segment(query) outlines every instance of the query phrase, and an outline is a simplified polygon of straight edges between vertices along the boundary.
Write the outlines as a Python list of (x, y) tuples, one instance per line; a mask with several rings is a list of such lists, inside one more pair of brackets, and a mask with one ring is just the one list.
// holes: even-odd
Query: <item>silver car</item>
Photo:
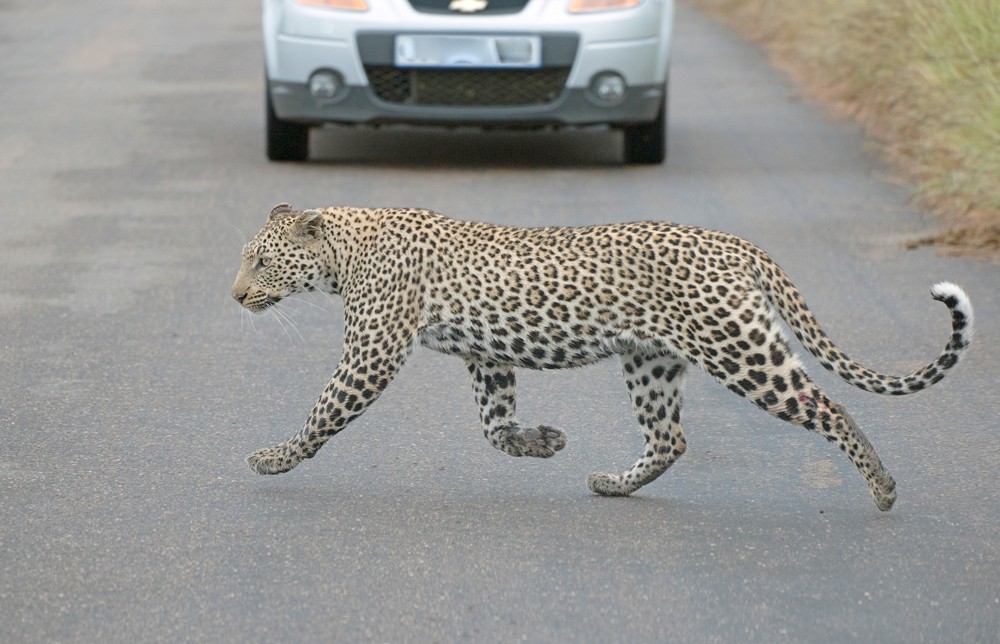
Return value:
[(515, 128), (610, 126), (624, 131), (624, 160), (629, 163), (661, 163), (665, 157), (670, 47), (673, 21), (673, 0), (263, 0), (263, 26), (267, 89), (267, 154), (271, 160), (303, 160), (308, 157), (310, 128), (325, 124), (377, 125), (399, 123), (422, 125)]

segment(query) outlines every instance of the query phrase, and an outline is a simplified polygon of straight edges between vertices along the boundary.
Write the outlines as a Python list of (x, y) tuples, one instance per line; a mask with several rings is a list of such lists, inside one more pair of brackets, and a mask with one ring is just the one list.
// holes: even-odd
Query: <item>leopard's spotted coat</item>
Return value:
[(830, 341), (783, 270), (760, 249), (739, 237), (685, 225), (651, 222), (572, 228), (516, 228), (454, 220), (426, 210), (337, 207), (299, 212), (281, 203), (260, 232), (246, 246), (232, 295), (248, 310), (258, 312), (292, 294), (316, 289), (344, 297), (345, 344), (339, 365), (301, 430), (288, 440), (247, 457), (252, 470), (264, 474), (284, 473), (309, 457), (371, 404), (390, 382), (417, 343), (464, 359), (470, 372), (484, 433), (494, 446), (514, 456), (549, 457), (565, 446), (565, 433), (549, 426), (521, 427), (516, 418), (515, 368), (550, 369), (581, 366), (618, 354), (645, 443), (644, 454), (625, 472), (590, 474), (589, 489), (603, 495), (628, 495), (663, 474), (687, 449), (680, 422), (683, 380), (689, 363), (699, 366), (733, 391), (778, 418), (817, 432), (840, 447), (862, 474), (881, 510), (889, 510), (896, 499), (895, 482), (849, 414), (811, 381), (785, 339), (774, 315), (782, 317), (802, 344), (824, 366), (863, 391), (906, 395), (938, 382), (956, 364), (971, 340), (973, 315), (969, 299), (957, 285), (940, 283), (931, 292), (951, 310), (952, 334), (945, 349), (932, 363), (908, 376), (885, 376), (858, 365)]

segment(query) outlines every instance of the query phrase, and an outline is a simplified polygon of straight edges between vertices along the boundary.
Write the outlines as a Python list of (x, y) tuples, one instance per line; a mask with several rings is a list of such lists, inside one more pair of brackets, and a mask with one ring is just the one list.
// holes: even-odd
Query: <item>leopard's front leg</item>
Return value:
[(529, 456), (549, 458), (566, 445), (566, 435), (560, 430), (546, 426), (527, 428), (521, 427), (516, 421), (516, 382), (513, 368), (485, 361), (467, 360), (468, 369), (472, 377), (474, 393), (478, 404), (484, 435), (494, 447), (513, 456)]
[(368, 386), (365, 380), (357, 378), (343, 359), (310, 414), (304, 426), (297, 434), (277, 445), (259, 450), (248, 456), (246, 460), (252, 470), (260, 474), (279, 474), (293, 469), (299, 462), (313, 456), (330, 437), (340, 431), (355, 417), (361, 414), (370, 402), (374, 400), (380, 392), (377, 388)]
[(309, 415), (302, 429), (292, 437), (277, 445), (256, 451), (246, 459), (251, 469), (260, 474), (279, 474), (290, 470), (303, 460), (310, 458), (334, 435), (341, 431), (355, 418), (359, 416), (378, 398), (401, 367), (412, 347), (412, 335), (376, 336), (373, 340), (370, 335), (358, 340), (349, 328), (346, 334), (343, 356), (330, 381)]

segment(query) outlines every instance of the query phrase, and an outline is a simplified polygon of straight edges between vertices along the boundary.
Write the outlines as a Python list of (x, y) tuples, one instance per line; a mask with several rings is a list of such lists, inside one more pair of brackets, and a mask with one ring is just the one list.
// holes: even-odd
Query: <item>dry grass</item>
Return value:
[(831, 103), (860, 122), (906, 182), (914, 186), (917, 203), (941, 218), (943, 231), (909, 245), (935, 244), (941, 251), (1000, 260), (1000, 3), (996, 0), (689, 0), (691, 4), (725, 21), (747, 35), (766, 44), (775, 62), (787, 71), (815, 97)]

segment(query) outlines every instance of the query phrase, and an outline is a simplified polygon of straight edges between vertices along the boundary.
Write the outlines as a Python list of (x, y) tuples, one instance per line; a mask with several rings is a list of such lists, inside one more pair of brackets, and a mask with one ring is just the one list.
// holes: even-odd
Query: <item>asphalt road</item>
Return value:
[[(529, 641), (989, 642), (1000, 632), (999, 267), (900, 249), (900, 241), (929, 227), (866, 150), (857, 130), (804, 101), (756, 49), (681, 6), (672, 76), (670, 158), (666, 167), (622, 167), (612, 133), (329, 132), (314, 138), (317, 163), (278, 165), (264, 161), (258, 2), (0, 1), (0, 514), (0, 642), (302, 641), (373, 642)], [(696, 372), (689, 379), (684, 417), (690, 451), (668, 474), (629, 499), (596, 498), (584, 485), (588, 472), (629, 466), (642, 445), (615, 362), (570, 372), (520, 373), (522, 419), (567, 429), (569, 446), (548, 461), (509, 458), (483, 440), (462, 363), (421, 350), (373, 408), (308, 462), (280, 478), (255, 476), (242, 457), (297, 430), (335, 365), (342, 338), (341, 307), (319, 295), (296, 307), (295, 328), (280, 328), (272, 318), (244, 319), (229, 295), (242, 243), (280, 200), (303, 205), (423, 205), (454, 216), (514, 224), (581, 224), (657, 217), (728, 230), (759, 242), (791, 273), (830, 334), (853, 356), (880, 370), (904, 372), (933, 358), (948, 338), (947, 312), (928, 297), (930, 284), (947, 278), (964, 286), (976, 305), (978, 331), (971, 356), (945, 382), (919, 395), (886, 399), (851, 389), (807, 360), (811, 373), (860, 422), (898, 482), (899, 503), (881, 514), (847, 460), (816, 435), (777, 422)]]

